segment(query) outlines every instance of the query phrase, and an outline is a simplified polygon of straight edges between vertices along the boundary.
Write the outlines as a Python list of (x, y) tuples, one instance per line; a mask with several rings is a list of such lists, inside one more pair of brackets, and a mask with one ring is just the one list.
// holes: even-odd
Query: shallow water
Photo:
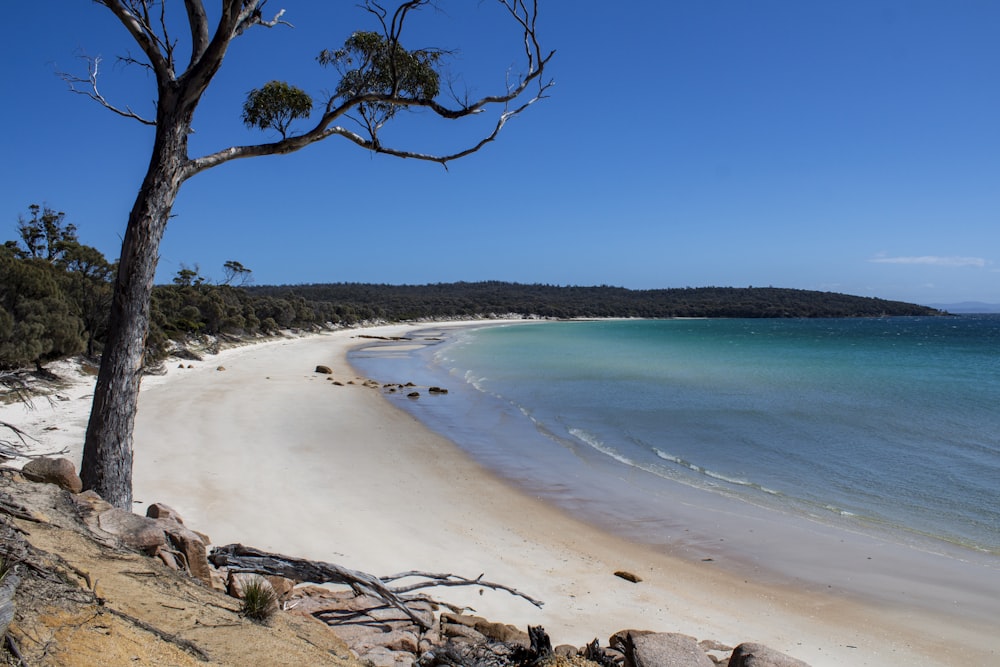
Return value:
[(910, 542), (933, 539), (994, 556), (1000, 552), (1000, 368), (1000, 316), (815, 320), (645, 320), (541, 323), (422, 334), (423, 347), (393, 353), (381, 345), (353, 352), (351, 363), (377, 379), (448, 387), (448, 395), (413, 401), (400, 397), (400, 404), (500, 474), (565, 507), (643, 541), (662, 545), (678, 539), (677, 522), (653, 501), (674, 482), (774, 510)]

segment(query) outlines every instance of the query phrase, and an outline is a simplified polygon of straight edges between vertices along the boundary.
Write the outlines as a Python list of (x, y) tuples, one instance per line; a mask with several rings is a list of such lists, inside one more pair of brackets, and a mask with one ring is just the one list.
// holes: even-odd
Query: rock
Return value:
[(417, 657), (412, 654), (390, 650), (384, 647), (374, 647), (366, 652), (359, 654), (359, 658), (366, 664), (376, 667), (411, 667), (415, 662)]
[(677, 633), (652, 633), (637, 636), (629, 633), (625, 638), (625, 667), (714, 667), (714, 663), (702, 650), (694, 637)]
[(225, 367), (220, 365), (221, 366), (218, 366), (216, 370), (219, 371), (225, 371), (226, 369)]
[(642, 581), (640, 577), (632, 573), (627, 571), (620, 570), (615, 572), (614, 571), (614, 575), (625, 580), (629, 581), (633, 583), (638, 583)]
[(433, 387), (429, 387), (428, 392), (434, 394), (447, 394), (448, 390), (447, 389), (435, 386), (431, 386)]
[(520, 645), (526, 648), (530, 646), (530, 640), (528, 634), (513, 625), (490, 621), (482, 617), (470, 615), (445, 613), (441, 617), (442, 623), (446, 623), (463, 626), (474, 630), (488, 639), (501, 642)]
[(317, 365), (314, 372), (323, 374), (332, 375), (333, 371), (329, 366), (323, 365)]
[(147, 518), (160, 519), (177, 522), (179, 525), (184, 523), (179, 514), (172, 508), (162, 503), (154, 503), (148, 506), (146, 513)]
[(140, 516), (121, 509), (112, 507), (98, 515), (98, 525), (103, 531), (115, 535), (126, 545), (149, 555), (155, 555), (158, 550), (167, 546), (167, 537), (163, 528), (156, 520)]
[(97, 517), (97, 526), (103, 531), (117, 537), (125, 545), (151, 556), (159, 557), (168, 567), (172, 567), (171, 560), (208, 586), (212, 586), (212, 571), (207, 559), (207, 550), (205, 542), (200, 535), (182, 525), (177, 520), (145, 517), (112, 507), (100, 512)]
[(806, 663), (763, 645), (756, 643), (749, 642), (738, 645), (734, 650), (728, 663), (729, 667), (809, 667)]
[(82, 482), (77, 474), (74, 465), (66, 458), (34, 458), (24, 465), (21, 472), (24, 477), (33, 482), (54, 484), (73, 493), (80, 493), (82, 489)]
[(179, 561), (178, 556), (175, 552), (164, 548), (157, 549), (156, 555), (169, 569), (177, 571), (182, 568), (182, 563)]
[(268, 575), (264, 577), (270, 584), (276, 595), (279, 600), (284, 600), (292, 591), (296, 585), (295, 581), (287, 578), (275, 575)]
[(416, 391), (414, 391), (407, 394), (408, 399), (409, 398), (419, 398), (420, 394)]
[(476, 644), (485, 643), (487, 638), (481, 633), (471, 627), (455, 623), (442, 622), (440, 625), (442, 635), (447, 638), (454, 640), (465, 641)]
[(571, 645), (562, 644), (555, 647), (553, 650), (554, 655), (563, 657), (564, 658), (572, 658), (578, 655), (581, 652), (578, 648)]
[(200, 580), (207, 586), (212, 587), (212, 571), (207, 558), (207, 549), (205, 543), (198, 534), (178, 523), (170, 522), (165, 531), (170, 543), (184, 556), (186, 568), (191, 575)]

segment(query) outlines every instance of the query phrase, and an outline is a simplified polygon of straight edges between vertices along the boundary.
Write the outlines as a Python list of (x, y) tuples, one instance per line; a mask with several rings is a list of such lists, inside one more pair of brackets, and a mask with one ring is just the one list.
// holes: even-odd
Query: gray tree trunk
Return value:
[[(133, 431), (150, 317), (150, 305), (158, 256), (158, 248), (182, 181), (182, 169), (186, 160), (189, 119), (161, 114), (158, 119), (155, 143), (147, 173), (130, 214), (115, 282), (107, 335), (86, 435), (81, 471), (84, 488), (93, 490), (114, 506), (131, 511), (132, 493)], [(160, 108), (171, 103), (161, 97)]]

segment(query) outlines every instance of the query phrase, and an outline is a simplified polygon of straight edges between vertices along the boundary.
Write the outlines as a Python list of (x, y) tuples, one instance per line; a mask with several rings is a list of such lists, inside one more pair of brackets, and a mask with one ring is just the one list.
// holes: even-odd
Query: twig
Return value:
[(177, 646), (191, 654), (195, 657), (204, 662), (211, 662), (208, 654), (191, 641), (181, 638), (176, 635), (166, 632), (148, 623), (121, 611), (106, 606), (102, 608), (112, 614), (153, 634), (161, 639)]

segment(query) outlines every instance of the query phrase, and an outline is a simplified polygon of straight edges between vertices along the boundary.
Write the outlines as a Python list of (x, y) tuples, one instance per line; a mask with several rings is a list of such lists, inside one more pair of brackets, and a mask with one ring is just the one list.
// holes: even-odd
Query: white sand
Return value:
[[(356, 385), (338, 386), (313, 370), (318, 363), (332, 367), (335, 379), (346, 382), (356, 377), (346, 361), (346, 351), (361, 342), (354, 330), (239, 348), (144, 381), (136, 428), (134, 484), (138, 512), (155, 500), (174, 506), (193, 528), (209, 534), (215, 544), (238, 542), (301, 557), (329, 561), (381, 575), (414, 569), (478, 576), (512, 586), (546, 603), (542, 610), (505, 593), (476, 589), (442, 589), (436, 596), (468, 606), (493, 620), (545, 626), (555, 642), (580, 645), (597, 637), (604, 646), (610, 633), (627, 628), (679, 632), (732, 644), (757, 640), (815, 665), (945, 665), (990, 664), (1000, 661), (1000, 640), (995, 637), (997, 615), (971, 619), (947, 609), (934, 612), (881, 607), (793, 587), (754, 582), (752, 572), (730, 574), (708, 564), (670, 557), (598, 531), (506, 485), (469, 459), (462, 451), (390, 404), (378, 390)], [(90, 391), (85, 385), (66, 393), (68, 399), (26, 414), (13, 406), (0, 406), (0, 420), (19, 424), (79, 456)], [(402, 335), (411, 327), (401, 325), (361, 331), (366, 335)], [(612, 575), (625, 569), (644, 578), (638, 585)]]

